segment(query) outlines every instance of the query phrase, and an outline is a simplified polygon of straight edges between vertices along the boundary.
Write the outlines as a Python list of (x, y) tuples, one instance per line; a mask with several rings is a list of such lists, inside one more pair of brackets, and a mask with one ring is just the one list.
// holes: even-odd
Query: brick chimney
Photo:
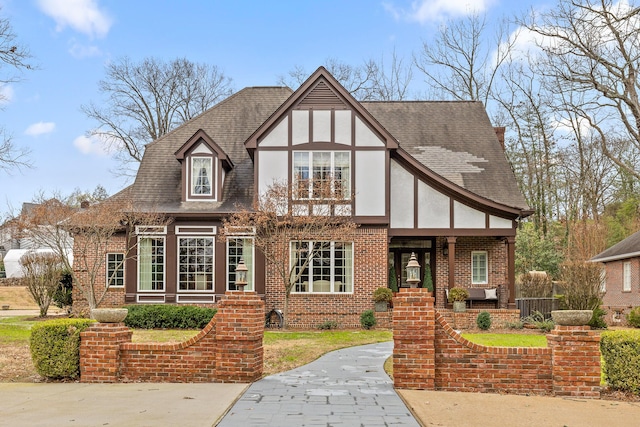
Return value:
[(506, 127), (494, 127), (494, 130), (499, 141), (504, 151), (505, 147), (505, 135)]
[(82, 209), (86, 209), (89, 208), (90, 204), (91, 203), (87, 200), (83, 200), (82, 202), (81, 200), (80, 206)]

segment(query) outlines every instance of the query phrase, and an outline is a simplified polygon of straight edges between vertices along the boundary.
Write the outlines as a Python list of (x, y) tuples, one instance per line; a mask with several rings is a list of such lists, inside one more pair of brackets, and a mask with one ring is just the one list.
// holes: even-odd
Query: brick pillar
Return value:
[(120, 369), (120, 344), (126, 342), (131, 342), (132, 331), (122, 323), (97, 323), (81, 333), (80, 354), (80, 378), (81, 382), (90, 383), (110, 383), (119, 381)]
[(552, 351), (552, 357), (553, 391), (556, 396), (572, 396), (590, 398), (600, 398), (600, 387), (601, 373), (599, 343), (601, 338), (598, 333), (590, 330), (589, 326), (556, 326), (554, 330), (547, 336), (548, 344)]
[(251, 382), (261, 378), (263, 371), (263, 341), (265, 317), (264, 303), (255, 292), (228, 291), (219, 303), (216, 318), (216, 379), (223, 382)]
[(434, 389), (435, 369), (435, 320), (434, 299), (426, 289), (414, 288), (401, 288), (399, 292), (394, 299), (393, 320), (394, 351), (393, 356), (393, 366), (394, 386), (399, 388), (412, 389)]

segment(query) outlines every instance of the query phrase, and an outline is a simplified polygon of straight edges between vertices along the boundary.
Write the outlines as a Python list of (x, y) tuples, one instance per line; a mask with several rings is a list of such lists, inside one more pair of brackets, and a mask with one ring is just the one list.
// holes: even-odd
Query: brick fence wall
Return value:
[(111, 324), (99, 323), (82, 332), (80, 351), (81, 382), (251, 382), (261, 377), (263, 370), (264, 302), (253, 292), (229, 291), (220, 302), (217, 314), (198, 335), (182, 343), (131, 343), (131, 331), (123, 323)]
[(394, 385), (399, 388), (445, 390), (450, 391), (497, 392), (521, 394), (529, 393), (596, 398), (600, 396), (600, 368), (599, 335), (587, 327), (557, 327), (547, 337), (550, 346), (543, 348), (511, 348), (487, 347), (472, 343), (460, 336), (433, 306), (433, 299), (423, 289), (402, 289), (394, 300), (393, 326), (394, 330)]

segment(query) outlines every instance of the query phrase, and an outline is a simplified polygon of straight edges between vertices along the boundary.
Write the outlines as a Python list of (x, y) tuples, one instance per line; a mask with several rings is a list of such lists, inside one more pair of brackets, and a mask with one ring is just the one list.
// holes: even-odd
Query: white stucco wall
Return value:
[(355, 156), (355, 188), (356, 192), (355, 197), (355, 214), (359, 216), (385, 216), (385, 190), (386, 186), (385, 175), (385, 151), (356, 151)]

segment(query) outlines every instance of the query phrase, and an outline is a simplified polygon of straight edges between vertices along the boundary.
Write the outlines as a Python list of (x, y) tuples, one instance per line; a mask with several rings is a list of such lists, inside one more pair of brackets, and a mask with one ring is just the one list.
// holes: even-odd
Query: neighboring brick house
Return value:
[(640, 306), (640, 230), (632, 235), (592, 258), (590, 261), (604, 263), (605, 277), (604, 283), (605, 293), (602, 306), (607, 312), (605, 319), (611, 325), (626, 324), (626, 315), (632, 308)]
[[(224, 243), (216, 238), (222, 219), (241, 205), (247, 206), (273, 182), (285, 182), (297, 189), (288, 206), (301, 208), (313, 197), (313, 179), (332, 179), (346, 202), (345, 207), (359, 226), (351, 242), (335, 242), (298, 282), (289, 302), (289, 326), (304, 327), (335, 319), (342, 326), (356, 326), (361, 312), (372, 307), (371, 295), (377, 287), (387, 286), (390, 267), (394, 265), (399, 284), (406, 286), (405, 267), (412, 252), (417, 254), (423, 272), (430, 267), (435, 284), (436, 307), (445, 307), (445, 289), (457, 285), (482, 288), (499, 288), (501, 307), (514, 307), (514, 258), (517, 221), (531, 213), (522, 195), (503, 151), (504, 128), (493, 128), (481, 102), (357, 102), (322, 66), (296, 91), (283, 87), (252, 87), (244, 89), (147, 146), (136, 179), (128, 191), (139, 207), (164, 213), (173, 220), (168, 226), (131, 230), (132, 241), (137, 241), (136, 256), (126, 259), (123, 271), (111, 272), (123, 277), (108, 300), (110, 304), (148, 303), (215, 304), (227, 290), (235, 290), (235, 266), (241, 256), (249, 266), (249, 288), (265, 298), (266, 310), (283, 307), (284, 287), (265, 264), (264, 257), (253, 249), (251, 235), (241, 235)], [(124, 256), (115, 251), (107, 255), (112, 259)]]

